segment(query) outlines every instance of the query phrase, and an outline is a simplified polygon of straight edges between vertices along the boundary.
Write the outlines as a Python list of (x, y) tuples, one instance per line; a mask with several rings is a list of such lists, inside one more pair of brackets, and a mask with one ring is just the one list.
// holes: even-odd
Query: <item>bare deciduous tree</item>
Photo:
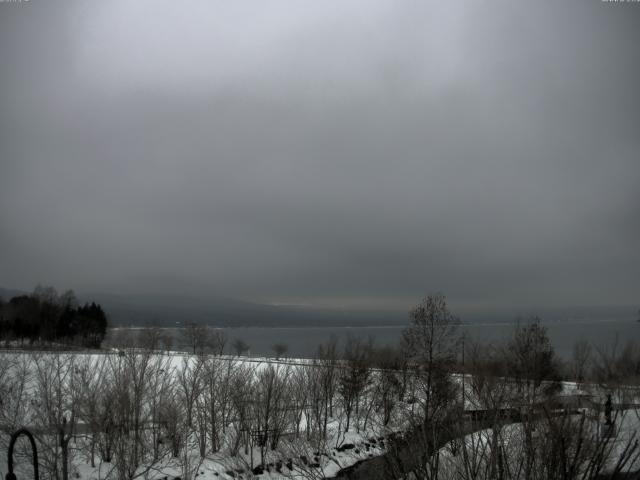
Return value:
[(343, 410), (345, 417), (345, 431), (349, 430), (353, 411), (359, 413), (361, 397), (369, 382), (371, 370), (371, 343), (367, 344), (351, 336), (345, 344), (344, 357), (344, 363), (341, 368), (338, 380), (338, 392), (341, 398)]
[(207, 427), (211, 452), (217, 452), (221, 446), (221, 438), (227, 431), (228, 426), (231, 420), (232, 408), (232, 389), (236, 366), (234, 359), (223, 359), (215, 357), (207, 357), (202, 374), (203, 387), (202, 394), (204, 404), (207, 414)]
[(282, 434), (287, 428), (289, 402), (287, 384), (291, 371), (289, 366), (284, 366), (269, 364), (258, 372), (254, 388), (254, 396), (252, 402), (252, 430), (257, 433), (262, 463), (264, 463), (266, 449), (275, 450)]
[(527, 404), (533, 404), (543, 400), (545, 396), (557, 391), (558, 385), (552, 381), (559, 379), (559, 373), (557, 360), (545, 327), (541, 325), (539, 318), (535, 317), (524, 324), (519, 323), (516, 327), (512, 338), (507, 346), (508, 356), (506, 360), (510, 368), (510, 373), (523, 391), (524, 397)]
[(157, 390), (151, 387), (163, 384), (158, 378), (166, 375), (165, 360), (148, 352), (141, 353), (134, 350), (130, 350), (110, 359), (111, 390), (110, 395), (111, 402), (108, 409), (110, 429), (115, 432), (112, 436), (115, 467), (119, 479), (130, 480), (143, 476), (165, 462), (170, 449), (164, 448), (156, 453), (153, 444), (153, 436), (148, 433), (153, 428), (154, 412), (149, 408), (152, 403), (149, 397), (157, 395)]
[(237, 354), (235, 355), (240, 356), (249, 351), (249, 345), (241, 339), (235, 339), (232, 345), (233, 351)]
[(592, 357), (592, 348), (590, 343), (585, 340), (580, 340), (574, 344), (570, 364), (570, 372), (571, 378), (580, 383), (586, 380)]
[(78, 420), (80, 397), (79, 383), (74, 354), (42, 354), (34, 357), (37, 412), (39, 423), (44, 429), (45, 433), (41, 438), (42, 452), (41, 457), (48, 472), (52, 477), (64, 480), (68, 480), (72, 466), (72, 457), (70, 447), (70, 442), (74, 435)]
[(272, 346), (272, 351), (274, 352), (276, 360), (280, 359), (280, 358), (286, 354), (288, 350), (288, 346), (286, 344), (282, 343), (277, 343)]

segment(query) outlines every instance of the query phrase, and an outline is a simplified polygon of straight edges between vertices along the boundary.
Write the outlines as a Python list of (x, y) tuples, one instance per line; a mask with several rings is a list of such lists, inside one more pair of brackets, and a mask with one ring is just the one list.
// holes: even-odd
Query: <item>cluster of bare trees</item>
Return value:
[[(536, 318), (518, 324), (510, 337), (500, 344), (489, 345), (466, 342), (466, 362), (462, 363), (460, 354), (464, 347), (456, 318), (451, 315), (442, 295), (427, 298), (410, 312), (411, 324), (405, 331), (403, 349), (409, 356), (409, 380), (408, 397), (403, 412), (409, 416), (403, 438), (393, 444), (384, 464), (386, 469), (381, 476), (376, 477), (374, 471), (366, 471), (368, 478), (398, 478), (512, 480), (623, 478), (616, 476), (640, 469), (640, 449), (635, 426), (640, 425), (640, 350), (636, 343), (592, 352), (591, 347), (583, 342), (577, 344), (574, 359), (565, 363), (556, 357), (545, 328)], [(562, 383), (563, 378), (579, 381)]]
[[(462, 442), (451, 441), (439, 454), (446, 453), (438, 472), (425, 478), (487, 479), (510, 480), (621, 478), (621, 473), (640, 469), (640, 452), (635, 427), (626, 430), (622, 427), (629, 421), (632, 426), (637, 424), (639, 390), (637, 378), (616, 376), (617, 384), (594, 381), (579, 383), (572, 390), (563, 392), (560, 380), (562, 370), (575, 368), (571, 364), (563, 366), (554, 356), (543, 328), (536, 322), (518, 328), (506, 344), (490, 346), (474, 345), (468, 351), (466, 369), (466, 414), (461, 422), (453, 422), (451, 428), (466, 439)], [(476, 420), (476, 432), (470, 435), (468, 425), (471, 420)], [(607, 408), (602, 402), (608, 395), (610, 404)], [(619, 373), (613, 362), (605, 363)], [(618, 394), (623, 389), (626, 396)]]
[[(209, 458), (236, 473), (257, 474), (268, 468), (308, 478), (323, 478), (327, 464), (337, 461), (335, 452), (348, 438), (395, 435), (396, 440), (387, 440), (385, 478), (410, 476), (427, 479), (599, 479), (604, 472), (626, 472), (639, 462), (637, 437), (619, 428), (627, 415), (638, 415), (638, 381), (640, 377), (640, 350), (633, 346), (593, 353), (588, 346), (578, 344), (573, 360), (563, 365), (555, 356), (544, 327), (537, 321), (522, 323), (502, 345), (481, 345), (467, 342), (465, 363), (461, 363), (462, 344), (457, 319), (450, 314), (444, 296), (428, 297), (410, 312), (410, 322), (399, 348), (374, 348), (373, 343), (351, 338), (341, 345), (334, 339), (319, 347), (316, 357), (304, 362), (252, 362), (237, 356), (222, 356), (227, 339), (217, 331), (194, 325), (185, 328), (183, 343), (189, 345), (190, 355), (169, 354), (162, 351), (163, 333), (155, 328), (144, 332), (133, 347), (98, 355), (32, 352), (0, 354), (0, 447), (6, 447), (9, 432), (25, 425), (37, 434), (42, 479), (69, 480), (80, 463), (91, 465), (100, 479), (131, 480), (169, 471), (184, 480), (193, 480)], [(572, 395), (566, 395), (559, 380), (565, 375), (580, 381)], [(608, 412), (602, 404), (603, 393), (612, 395)], [(232, 348), (240, 355), (248, 347), (241, 341)], [(274, 347), (275, 356), (281, 357), (286, 349)]]
[[(586, 354), (592, 348), (582, 341), (576, 345), (574, 358), (566, 363), (556, 357), (545, 329), (537, 318), (516, 326), (511, 337), (500, 344), (492, 345), (471, 344), (464, 367), (462, 401), (466, 401), (463, 415), (448, 425), (454, 440), (447, 443), (447, 448), (434, 452), (430, 459), (440, 459), (437, 469), (425, 470), (423, 478), (521, 480), (618, 478), (622, 473), (640, 470), (640, 451), (637, 431), (640, 395), (640, 349), (632, 342), (620, 350), (612, 349), (598, 350), (593, 357)], [(561, 379), (579, 380), (562, 384)], [(624, 430), (625, 423), (632, 427)]]
[[(4, 448), (11, 432), (24, 425), (35, 432), (40, 446), (40, 470), (45, 479), (68, 480), (79, 463), (90, 464), (104, 478), (131, 480), (168, 468), (179, 469), (181, 479), (193, 479), (204, 459), (213, 456), (228, 457), (249, 471), (283, 456), (281, 451), (301, 439), (312, 449), (327, 448), (331, 433), (329, 424), (337, 421), (341, 434), (351, 427), (366, 429), (373, 420), (373, 411), (381, 407), (376, 397), (365, 393), (374, 388), (370, 364), (371, 347), (353, 339), (345, 348), (346, 361), (342, 362), (335, 340), (320, 348), (318, 358), (300, 366), (277, 363), (251, 363), (235, 357), (201, 353), (189, 356), (161, 354), (153, 350), (153, 336), (148, 349), (126, 348), (117, 352), (95, 355), (25, 352), (0, 355), (0, 426), (5, 433), (1, 436)], [(221, 337), (219, 353), (225, 343)]]

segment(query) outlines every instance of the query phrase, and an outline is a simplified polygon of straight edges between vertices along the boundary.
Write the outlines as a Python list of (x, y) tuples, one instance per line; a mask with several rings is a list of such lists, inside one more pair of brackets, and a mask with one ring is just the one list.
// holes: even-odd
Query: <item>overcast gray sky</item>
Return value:
[(38, 282), (83, 291), (220, 295), (266, 302), (340, 306), (395, 306), (413, 303), (426, 292), (442, 291), (455, 303), (469, 305), (637, 304), (640, 298), (640, 3), (605, 3), (595, 0), (516, 2), (509, 0), (414, 1), (396, 0), (284, 1), (138, 0), (33, 0), (0, 5), (0, 286), (30, 289)]

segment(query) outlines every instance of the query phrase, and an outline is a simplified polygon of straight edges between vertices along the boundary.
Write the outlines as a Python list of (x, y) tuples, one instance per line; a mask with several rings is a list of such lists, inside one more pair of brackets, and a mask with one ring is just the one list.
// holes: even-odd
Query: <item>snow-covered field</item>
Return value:
[[(370, 370), (364, 375), (343, 366), (309, 360), (190, 355), (178, 353), (147, 353), (131, 350), (126, 352), (88, 353), (0, 352), (0, 427), (0, 447), (6, 452), (8, 433), (24, 425), (36, 433), (43, 472), (61, 471), (61, 444), (66, 442), (70, 478), (98, 480), (143, 478), (149, 480), (165, 479), (322, 478), (334, 476), (341, 469), (385, 452), (389, 436), (406, 430), (416, 412), (415, 387), (410, 379), (402, 380), (386, 371)], [(612, 447), (613, 458), (640, 429), (638, 408), (617, 412), (618, 437)], [(471, 376), (453, 375), (453, 383), (464, 399), (466, 411), (488, 408)], [(563, 382), (557, 398), (587, 398), (595, 406), (606, 398), (601, 386)], [(474, 453), (480, 466), (490, 457), (493, 430), (483, 430), (464, 437), (465, 448)], [(442, 477), (455, 476), (462, 462), (459, 440), (440, 449)], [(522, 425), (509, 423), (499, 430), (500, 439), (507, 452), (521, 448), (524, 436)], [(614, 405), (638, 401), (638, 390), (618, 388), (612, 398)], [(588, 428), (598, 429), (603, 415), (578, 404), (588, 419)], [(17, 458), (17, 468), (28, 476), (28, 457)], [(6, 455), (0, 456), (0, 476), (7, 474)], [(631, 466), (640, 468), (636, 458)]]
[[(345, 428), (344, 411), (334, 385), (331, 400), (333, 413), (321, 411), (329, 405), (308, 405), (323, 398), (312, 398), (313, 382), (322, 378), (308, 372), (323, 369), (309, 360), (235, 357), (227, 356), (205, 358), (179, 353), (150, 355), (144, 367), (132, 358), (146, 356), (141, 353), (86, 353), (64, 354), (21, 352), (0, 353), (1, 370), (0, 381), (7, 400), (2, 403), (2, 426), (1, 445), (6, 452), (8, 432), (24, 426), (36, 432), (41, 458), (58, 454), (56, 430), (65, 422), (68, 427), (71, 478), (100, 480), (120, 477), (117, 465), (104, 459), (97, 444), (107, 441), (91, 417), (99, 414), (90, 402), (101, 403), (100, 394), (109, 395), (113, 388), (103, 382), (128, 381), (125, 391), (136, 387), (136, 377), (144, 368), (150, 381), (145, 386), (142, 422), (161, 424), (167, 421), (162, 412), (163, 397), (169, 396), (181, 412), (175, 413), (173, 428), (149, 426), (142, 429), (146, 450), (154, 450), (151, 442), (165, 442), (151, 464), (141, 461), (133, 478), (154, 479), (196, 477), (206, 479), (257, 478), (320, 478), (334, 475), (342, 468), (384, 452), (385, 435), (401, 427), (401, 416), (392, 416), (386, 426), (382, 424), (372, 398), (358, 400), (359, 412), (353, 413), (349, 430)], [(210, 434), (212, 410), (228, 409), (217, 434), (217, 447), (212, 449)], [(260, 429), (279, 429), (277, 445), (260, 445)], [(326, 437), (318, 435), (318, 425), (309, 417), (326, 413)], [(0, 457), (0, 475), (4, 476), (7, 470), (6, 457)], [(236, 404), (243, 401), (234, 393), (250, 397), (248, 407)], [(165, 437), (172, 432), (180, 438), (173, 446)], [(271, 412), (265, 412), (261, 403), (274, 402)], [(232, 391), (241, 388), (239, 382), (249, 382), (247, 391)], [(216, 403), (207, 403), (206, 388), (212, 389), (209, 400)], [(204, 455), (200, 456), (200, 442), (205, 442)], [(116, 406), (107, 404), (103, 414)], [(51, 398), (42, 403), (43, 392)], [(46, 390), (57, 386), (60, 392)], [(189, 404), (193, 410), (187, 420)], [(275, 400), (264, 395), (281, 396)]]

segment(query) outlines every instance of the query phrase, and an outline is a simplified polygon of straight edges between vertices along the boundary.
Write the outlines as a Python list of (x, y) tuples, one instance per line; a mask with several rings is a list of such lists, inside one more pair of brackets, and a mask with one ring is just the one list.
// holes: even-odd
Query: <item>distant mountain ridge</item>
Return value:
[(220, 298), (209, 300), (188, 297), (123, 295), (123, 296), (96, 294), (91, 297), (104, 306), (110, 314), (113, 324), (124, 325), (140, 325), (149, 324), (161, 326), (176, 326), (190, 322), (229, 327), (254, 326), (276, 326), (281, 327), (292, 326), (353, 326), (395, 324), (406, 321), (406, 313), (401, 315), (377, 312), (353, 311), (342, 311), (327, 309), (318, 309), (290, 306), (276, 306), (246, 302), (234, 299)]

